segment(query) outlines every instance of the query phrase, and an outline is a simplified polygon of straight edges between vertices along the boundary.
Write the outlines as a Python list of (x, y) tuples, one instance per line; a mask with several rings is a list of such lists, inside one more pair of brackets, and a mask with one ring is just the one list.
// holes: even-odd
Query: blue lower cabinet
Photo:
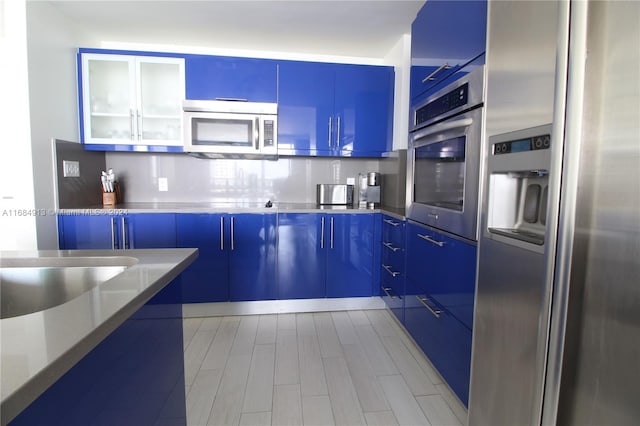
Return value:
[(374, 230), (374, 214), (346, 214), (326, 214), (328, 225), (327, 273), (326, 286), (326, 297), (346, 297), (373, 296), (373, 258)]
[(155, 307), (148, 311), (146, 304), (109, 335), (8, 424), (12, 426), (27, 425), (75, 426), (100, 425), (186, 425), (182, 308), (180, 304), (163, 306), (162, 316)]
[(466, 406), (468, 402), (471, 358), (472, 332), (466, 327), (446, 309), (440, 305), (427, 293), (412, 281), (407, 280), (406, 285), (405, 312), (405, 327), (410, 334), (451, 388)]
[(400, 275), (393, 277), (387, 274), (387, 270), (381, 270), (381, 296), (388, 308), (396, 317), (401, 323), (404, 323), (404, 300), (405, 296), (404, 277)]
[(124, 248), (131, 249), (158, 248), (176, 248), (176, 215), (173, 213), (154, 213), (150, 214), (131, 214), (122, 217), (122, 224), (125, 228), (125, 232), (122, 234), (124, 239)]
[(269, 300), (277, 298), (276, 275), (276, 229), (277, 223), (276, 214), (232, 214), (225, 217), (228, 221), (229, 248), (229, 288), (231, 301), (242, 301)]
[(198, 258), (180, 275), (181, 298), (182, 303), (218, 302), (229, 300), (228, 255), (230, 248), (228, 239), (225, 243), (224, 223), (224, 214), (185, 214), (177, 214), (176, 222), (177, 228), (177, 246), (187, 248), (198, 248), (199, 252)]
[(111, 216), (105, 215), (59, 215), (58, 221), (59, 248), (62, 250), (83, 249), (113, 249), (112, 244), (114, 244), (115, 230), (112, 231), (112, 223), (115, 219)]
[(325, 285), (327, 252), (324, 246), (329, 242), (324, 237), (328, 229), (325, 214), (301, 213), (286, 213), (278, 215), (277, 277), (278, 299), (324, 298), (326, 292)]

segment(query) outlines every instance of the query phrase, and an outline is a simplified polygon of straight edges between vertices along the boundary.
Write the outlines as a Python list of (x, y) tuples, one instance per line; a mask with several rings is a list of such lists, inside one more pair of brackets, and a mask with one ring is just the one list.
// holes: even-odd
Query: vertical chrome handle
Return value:
[(323, 216), (321, 219), (321, 233), (320, 244), (320, 248), (323, 249), (324, 247), (324, 239), (325, 223), (325, 219)]
[(328, 143), (330, 149), (332, 146), (332, 123), (332, 116), (329, 116), (328, 123)]
[(340, 135), (341, 119), (339, 115), (337, 117), (337, 122), (336, 141), (336, 147), (339, 148), (340, 148)]
[(121, 249), (125, 249), (127, 248), (126, 235), (127, 237), (126, 223), (126, 219), (123, 217), (121, 220), (121, 224), (122, 228), (121, 232), (122, 240), (121, 245), (122, 245)]
[(222, 215), (220, 218), (220, 250), (223, 251), (224, 251), (224, 218)]
[(332, 216), (330, 219), (330, 248), (333, 249), (334, 247), (334, 219)]
[(259, 126), (260, 128), (259, 118), (257, 118), (255, 119), (254, 138), (254, 142), (255, 148), (258, 152), (260, 148), (259, 145)]
[(115, 217), (112, 217), (111, 220), (111, 249), (114, 250), (115, 250), (116, 246), (115, 227), (116, 225), (115, 221)]
[(233, 252), (234, 248), (234, 217), (231, 217), (231, 227), (230, 231), (231, 245), (231, 249)]
[(137, 121), (138, 129), (137, 127), (138, 139), (141, 140), (142, 138), (142, 116), (139, 110), (136, 110), (137, 117)]
[(133, 109), (130, 109), (130, 130), (131, 140), (135, 139), (134, 122), (134, 114)]

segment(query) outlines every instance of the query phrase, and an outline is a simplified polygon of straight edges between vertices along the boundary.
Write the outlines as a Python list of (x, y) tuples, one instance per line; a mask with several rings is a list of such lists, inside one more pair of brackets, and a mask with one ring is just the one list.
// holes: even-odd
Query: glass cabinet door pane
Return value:
[(88, 61), (90, 104), (90, 111), (92, 115), (112, 114), (129, 116), (131, 102), (129, 61), (105, 60), (97, 60), (91, 59)]
[(141, 61), (139, 66), (140, 96), (140, 108), (142, 132), (142, 139), (171, 140), (180, 138), (181, 134), (180, 119), (182, 112), (182, 100), (184, 96), (184, 87), (181, 87), (181, 63), (147, 62)]

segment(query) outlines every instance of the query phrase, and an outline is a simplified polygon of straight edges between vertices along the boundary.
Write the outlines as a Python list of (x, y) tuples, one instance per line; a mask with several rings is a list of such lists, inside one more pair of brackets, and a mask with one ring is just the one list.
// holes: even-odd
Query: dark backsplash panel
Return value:
[[(105, 153), (96, 151), (85, 151), (82, 144), (60, 140), (55, 140), (55, 160), (57, 183), (58, 201), (58, 208), (64, 209), (71, 208), (84, 208), (102, 204), (102, 199), (100, 179), (100, 175), (101, 171), (106, 169)], [(80, 165), (80, 177), (63, 177), (63, 160), (72, 161), (78, 161)]]

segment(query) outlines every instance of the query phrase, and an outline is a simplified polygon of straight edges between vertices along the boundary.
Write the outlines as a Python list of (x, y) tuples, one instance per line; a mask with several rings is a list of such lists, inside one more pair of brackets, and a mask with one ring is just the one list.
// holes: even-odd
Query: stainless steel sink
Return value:
[(69, 301), (100, 284), (112, 278), (138, 262), (137, 258), (122, 256), (110, 257), (49, 257), (27, 258), (0, 258), (0, 315), (2, 319), (33, 313), (59, 305)]

